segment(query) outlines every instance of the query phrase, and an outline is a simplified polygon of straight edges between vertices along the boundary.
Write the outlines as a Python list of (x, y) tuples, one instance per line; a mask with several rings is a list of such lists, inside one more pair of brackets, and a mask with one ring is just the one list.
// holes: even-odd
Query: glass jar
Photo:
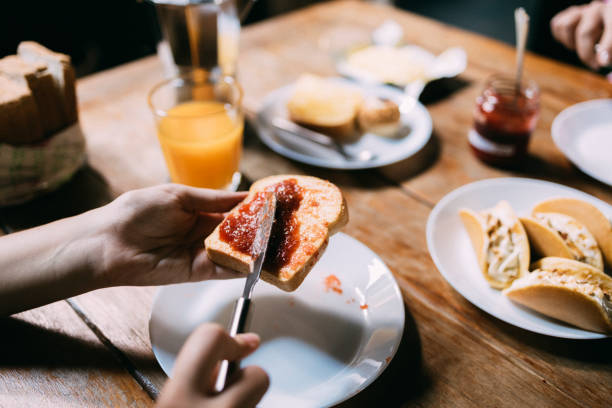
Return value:
[(476, 98), (476, 107), (474, 113), (474, 126), (469, 132), (468, 139), (472, 150), (479, 159), (489, 164), (508, 167), (516, 167), (522, 164), (526, 156), (528, 143), (532, 132), (535, 128), (539, 114), (539, 90), (534, 81), (525, 81), (517, 89), (515, 78), (497, 75), (488, 79), (482, 93)]

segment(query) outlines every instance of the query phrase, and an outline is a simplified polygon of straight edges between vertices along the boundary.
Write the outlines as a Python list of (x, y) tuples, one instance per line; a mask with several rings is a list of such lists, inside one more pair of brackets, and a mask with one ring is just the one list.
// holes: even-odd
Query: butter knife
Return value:
[[(229, 328), (229, 334), (233, 337), (240, 333), (244, 333), (247, 325), (247, 319), (251, 303), (252, 291), (260, 276), (270, 236), (276, 208), (276, 199), (273, 192), (265, 192), (265, 203), (260, 211), (258, 227), (253, 243), (251, 252), (255, 260), (251, 265), (245, 284), (242, 296), (236, 301)], [(216, 392), (221, 392), (225, 387), (227, 381), (239, 367), (240, 361), (234, 361), (230, 362), (224, 359), (221, 364), (215, 386)]]
[(376, 158), (375, 154), (367, 149), (363, 149), (355, 152), (346, 149), (343, 144), (337, 141), (331, 137), (316, 131), (304, 127), (284, 118), (277, 116), (270, 118), (265, 117), (263, 114), (258, 114), (258, 120), (278, 130), (281, 130), (290, 135), (301, 138), (333, 151), (339, 154), (347, 161), (358, 161), (365, 162), (370, 161)]

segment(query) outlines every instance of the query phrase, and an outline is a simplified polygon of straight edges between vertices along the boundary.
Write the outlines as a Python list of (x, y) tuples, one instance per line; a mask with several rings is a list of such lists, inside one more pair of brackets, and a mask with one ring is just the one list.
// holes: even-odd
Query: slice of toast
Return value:
[(33, 96), (27, 86), (10, 80), (4, 77), (0, 76), (0, 143), (6, 143), (16, 145), (32, 143), (43, 139), (43, 133), (38, 110)]
[(56, 91), (53, 77), (47, 68), (46, 64), (42, 62), (28, 62), (16, 55), (12, 55), (0, 59), (0, 75), (27, 86), (30, 90), (35, 100), (39, 113), (44, 135), (49, 135), (63, 128), (65, 124), (61, 107), (63, 102)]
[(299, 124), (340, 139), (349, 139), (355, 135), (356, 116), (363, 101), (363, 96), (360, 91), (353, 87), (341, 84), (331, 80), (311, 75), (302, 75), (296, 83), (292, 94), (287, 104), (287, 108), (290, 119)]
[(19, 44), (18, 49), (18, 55), (25, 60), (29, 62), (40, 62), (45, 63), (54, 79), (55, 87), (57, 94), (62, 102), (61, 105), (65, 126), (75, 123), (78, 119), (76, 93), (75, 85), (76, 81), (75, 73), (69, 56), (61, 53), (54, 52), (35, 42), (29, 41), (24, 41)]
[(248, 273), (254, 260), (250, 250), (257, 226), (254, 215), (262, 204), (261, 197), (263, 191), (274, 191), (277, 199), (277, 207), (271, 236), (261, 276), (266, 281), (286, 291), (293, 291), (298, 287), (323, 253), (329, 241), (329, 237), (348, 222), (348, 212), (346, 203), (338, 187), (327, 181), (313, 177), (297, 175), (279, 175), (262, 179), (253, 184), (246, 199), (232, 210), (226, 218), (205, 241), (205, 248), (210, 259), (218, 264), (243, 273)]

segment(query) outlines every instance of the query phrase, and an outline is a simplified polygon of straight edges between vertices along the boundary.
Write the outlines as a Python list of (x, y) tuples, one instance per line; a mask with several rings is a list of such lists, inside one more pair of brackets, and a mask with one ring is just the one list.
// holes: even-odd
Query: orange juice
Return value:
[(214, 101), (190, 101), (178, 105), (168, 110), (166, 115), (159, 120), (158, 127), (158, 137), (172, 180), (175, 182), (193, 186), (219, 189), (228, 187), (231, 183), (234, 173), (238, 171), (244, 122), (240, 113), (235, 109), (226, 107), (225, 103)]

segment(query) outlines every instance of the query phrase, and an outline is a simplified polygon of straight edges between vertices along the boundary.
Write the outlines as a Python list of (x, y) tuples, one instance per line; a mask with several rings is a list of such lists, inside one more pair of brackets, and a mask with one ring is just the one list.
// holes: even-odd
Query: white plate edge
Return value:
[(612, 180), (602, 179), (601, 176), (595, 174), (589, 169), (585, 168), (582, 164), (582, 160), (580, 160), (574, 151), (562, 143), (560, 139), (559, 127), (563, 121), (575, 114), (576, 111), (581, 111), (589, 108), (590, 105), (597, 105), (602, 103), (605, 101), (612, 103), (612, 98), (600, 98), (598, 99), (590, 100), (574, 104), (562, 110), (553, 120), (551, 127), (551, 136), (557, 148), (577, 167), (583, 172), (589, 176), (605, 184), (612, 186), (611, 182)]

